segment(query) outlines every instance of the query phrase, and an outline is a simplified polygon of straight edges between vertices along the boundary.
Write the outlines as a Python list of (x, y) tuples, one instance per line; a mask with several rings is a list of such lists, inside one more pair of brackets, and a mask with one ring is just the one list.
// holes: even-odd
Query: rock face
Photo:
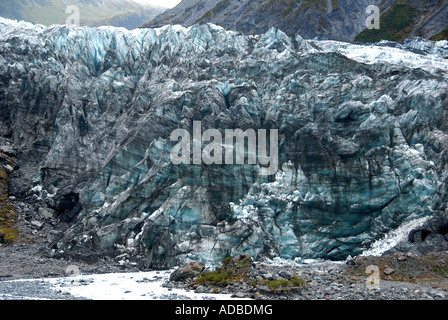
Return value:
[[(292, 0), (260, 0), (256, 1), (244, 0), (184, 0), (177, 6), (162, 13), (144, 25), (144, 27), (159, 27), (169, 24), (179, 24), (185, 26), (191, 26), (196, 24), (213, 23), (221, 26), (228, 30), (233, 30), (249, 34), (259, 34), (267, 32), (271, 27), (276, 27), (288, 34), (298, 34), (305, 38), (312, 39), (316, 37), (327, 39), (347, 41), (353, 41), (358, 34), (366, 29), (366, 22), (373, 12), (366, 9), (373, 5), (379, 7), (381, 15), (386, 12), (395, 4), (402, 2), (395, 0), (343, 0), (296, 1)], [(437, 34), (447, 27), (448, 7), (444, 1), (428, 1), (412, 0), (406, 2), (416, 10), (416, 16), (413, 21), (409, 36), (418, 36), (428, 38)], [(402, 23), (403, 17), (396, 17), (394, 20), (396, 25)], [(380, 24), (380, 28), (386, 28), (385, 24)]]
[[(97, 254), (116, 254), (124, 250), (148, 268), (165, 268), (194, 261), (221, 261), (224, 257), (245, 254), (254, 258), (261, 257), (342, 259), (366, 250), (374, 240), (403, 222), (445, 210), (447, 196), (446, 191), (448, 62), (441, 57), (448, 52), (447, 42), (437, 43), (416, 39), (414, 45), (422, 49), (420, 54), (401, 48), (385, 46), (360, 46), (330, 41), (306, 41), (300, 37), (291, 38), (274, 28), (262, 35), (246, 36), (211, 25), (201, 25), (190, 28), (172, 27), (129, 31), (111, 28), (87, 28), (45, 27), (0, 20), (0, 117), (2, 134), (10, 139), (17, 153), (20, 168), (10, 175), (10, 193), (19, 199), (32, 195), (44, 200), (53, 213), (74, 224), (52, 247), (55, 254), (90, 256)], [(205, 129), (278, 130), (278, 173), (270, 176), (260, 175), (260, 166), (249, 164), (172, 164), (170, 154), (177, 141), (169, 141), (174, 129), (184, 129), (192, 135), (195, 120)]]
[(292, 0), (283, 1), (250, 1), (228, 0), (219, 1), (207, 0), (184, 0), (177, 6), (164, 12), (142, 26), (145, 27), (159, 27), (169, 24), (179, 24), (185, 26), (206, 23), (213, 23), (221, 26), (228, 30), (238, 31), (247, 34), (259, 34), (267, 32), (273, 26), (288, 34), (299, 34), (303, 37), (308, 38), (320, 37), (346, 41), (351, 40), (365, 28), (365, 21), (368, 16), (365, 12), (368, 5), (380, 5), (380, 1), (356, 1), (352, 0), (344, 1), (315, 1), (311, 3), (307, 1), (296, 2)]

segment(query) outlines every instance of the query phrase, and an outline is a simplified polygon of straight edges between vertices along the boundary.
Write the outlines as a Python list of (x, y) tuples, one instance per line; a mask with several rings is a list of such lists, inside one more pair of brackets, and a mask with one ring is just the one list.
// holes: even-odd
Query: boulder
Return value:
[(32, 220), (34, 221), (31, 221), (31, 225), (35, 227), (37, 229), (41, 229), (43, 227), (44, 223), (44, 222), (36, 220)]
[(389, 251), (390, 253), (401, 252), (409, 252), (420, 255), (424, 255), (433, 252), (437, 252), (448, 251), (448, 240), (447, 236), (448, 224), (448, 217), (442, 216), (438, 216), (430, 219), (422, 226), (412, 230), (409, 234), (407, 240), (399, 243), (394, 248)]
[(294, 278), (294, 276), (290, 271), (286, 270), (283, 270), (279, 272), (279, 276), (287, 280), (290, 280)]
[(389, 267), (385, 269), (384, 272), (385, 275), (390, 275), (395, 272), (395, 270)]
[(57, 215), (55, 211), (49, 208), (40, 207), (38, 211), (39, 212), (39, 216), (43, 217), (41, 218), (49, 219), (53, 218)]
[(204, 270), (205, 269), (205, 265), (203, 263), (199, 262), (194, 262), (180, 268), (172, 273), (170, 277), (170, 281), (181, 282), (179, 281), (184, 281), (188, 279), (196, 277), (201, 274)]
[(75, 220), (75, 219), (82, 210), (82, 206), (80, 202), (79, 194), (75, 192), (70, 192), (65, 193), (61, 192), (55, 195), (48, 203), (49, 207), (55, 211), (59, 213), (60, 219), (65, 222), (71, 222)]
[(15, 150), (14, 150), (13, 146), (9, 145), (1, 145), (0, 147), (0, 151), (1, 151), (6, 154), (10, 156), (15, 156), (16, 154)]

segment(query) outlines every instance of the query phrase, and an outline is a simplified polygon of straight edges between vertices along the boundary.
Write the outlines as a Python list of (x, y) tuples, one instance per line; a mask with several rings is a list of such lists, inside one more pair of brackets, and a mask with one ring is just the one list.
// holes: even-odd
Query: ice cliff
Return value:
[[(56, 255), (66, 255), (127, 254), (149, 268), (164, 268), (192, 260), (214, 261), (240, 253), (258, 257), (342, 259), (363, 252), (376, 240), (403, 223), (444, 211), (447, 203), (448, 97), (448, 43), (415, 39), (403, 44), (358, 45), (331, 41), (306, 41), (299, 37), (289, 37), (276, 28), (257, 36), (247, 36), (211, 25), (199, 25), (188, 28), (171, 26), (155, 29), (84, 28), (46, 27), (0, 19), (0, 110), (1, 134), (10, 138), (18, 152), (21, 168), (12, 175), (10, 190), (17, 197), (34, 197), (56, 212), (60, 219), (74, 223), (49, 250)], [(261, 176), (257, 165), (173, 165), (170, 160), (170, 133), (179, 128), (191, 130), (193, 121), (201, 121), (203, 128), (230, 129), (279, 129), (279, 172), (272, 176)]]

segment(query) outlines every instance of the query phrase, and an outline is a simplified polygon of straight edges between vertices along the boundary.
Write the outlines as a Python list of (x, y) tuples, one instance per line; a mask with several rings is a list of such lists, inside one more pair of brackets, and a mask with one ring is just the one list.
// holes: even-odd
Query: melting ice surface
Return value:
[(434, 48), (432, 50), (428, 50), (430, 54), (423, 54), (392, 47), (364, 45), (358, 44), (352, 44), (334, 41), (320, 41), (316, 44), (325, 51), (334, 51), (342, 54), (349, 58), (366, 64), (381, 63), (385, 63), (395, 65), (404, 66), (412, 68), (421, 68), (429, 71), (444, 70), (444, 71), (448, 70), (448, 60), (444, 59), (439, 53), (439, 51), (445, 50), (448, 45), (448, 41), (441, 41), (435, 44)]
[(231, 295), (225, 294), (202, 294), (184, 290), (166, 288), (162, 286), (168, 279), (173, 270), (157, 271), (134, 273), (116, 273), (96, 275), (79, 275), (75, 277), (58, 278), (45, 280), (55, 286), (55, 290), (59, 290), (70, 293), (74, 297), (91, 299), (92, 300), (227, 300), (231, 299)]
[(400, 241), (406, 240), (409, 234), (412, 230), (421, 226), (431, 218), (429, 217), (423, 217), (421, 218), (406, 222), (396, 229), (389, 231), (384, 237), (377, 241), (373, 243), (371, 247), (367, 250), (362, 253), (361, 256), (381, 256), (382, 254), (396, 246)]

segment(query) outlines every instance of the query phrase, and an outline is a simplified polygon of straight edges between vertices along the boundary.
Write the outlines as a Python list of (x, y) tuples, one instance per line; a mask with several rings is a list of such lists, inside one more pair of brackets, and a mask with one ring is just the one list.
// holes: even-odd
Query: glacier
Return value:
[[(56, 25), (47, 27), (0, 18), (0, 135), (10, 138), (17, 150), (21, 168), (11, 175), (10, 192), (18, 198), (34, 197), (40, 206), (54, 209), (70, 227), (48, 249), (50, 256), (91, 258), (97, 255), (127, 256), (145, 268), (168, 269), (180, 264), (198, 260), (211, 263), (242, 253), (257, 258), (341, 260), (364, 252), (388, 233), (407, 223), (444, 212), (447, 202), (447, 145), (448, 43), (415, 38), (403, 43), (356, 44), (290, 37), (274, 27), (264, 34), (249, 36), (210, 24), (189, 27), (169, 26), (155, 29), (79, 28)], [(201, 121), (204, 129), (278, 129), (280, 168), (274, 176), (262, 176), (255, 165), (174, 165), (170, 162), (171, 132), (176, 129), (192, 130), (193, 121)]]

